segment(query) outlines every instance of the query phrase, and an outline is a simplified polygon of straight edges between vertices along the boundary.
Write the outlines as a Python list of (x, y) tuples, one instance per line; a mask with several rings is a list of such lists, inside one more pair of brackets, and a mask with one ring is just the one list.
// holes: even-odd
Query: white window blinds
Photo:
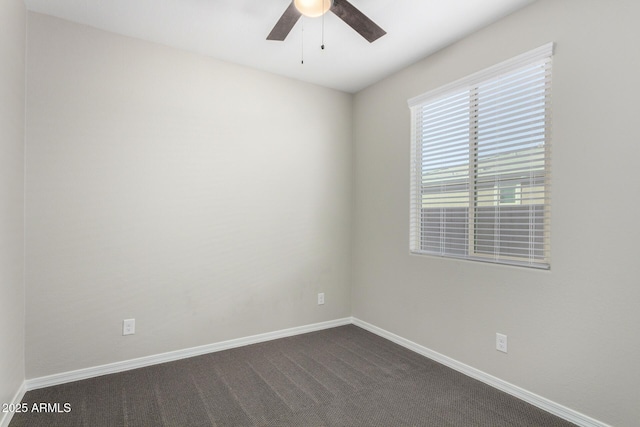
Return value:
[(412, 126), (410, 248), (413, 253), (453, 257), (542, 268), (549, 268), (550, 242), (550, 104), (553, 43), (549, 44), (410, 100)]

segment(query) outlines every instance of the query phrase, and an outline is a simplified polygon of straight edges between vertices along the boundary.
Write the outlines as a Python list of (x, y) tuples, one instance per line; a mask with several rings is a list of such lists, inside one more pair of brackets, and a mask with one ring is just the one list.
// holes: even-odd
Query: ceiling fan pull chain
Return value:
[[(322, 16), (322, 34), (321, 49), (323, 50), (325, 49), (324, 38), (324, 31), (325, 13), (323, 13)], [(323, 0), (323, 7), (324, 9), (324, 4), (326, 0)]]
[(301, 36), (302, 34), (301, 41), (301, 64), (304, 65), (304, 18), (302, 15), (301, 20)]

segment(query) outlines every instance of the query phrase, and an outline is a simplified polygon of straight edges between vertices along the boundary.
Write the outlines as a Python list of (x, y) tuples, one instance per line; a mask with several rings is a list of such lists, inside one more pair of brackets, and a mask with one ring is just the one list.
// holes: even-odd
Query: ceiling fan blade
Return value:
[(334, 0), (331, 11), (351, 27), (363, 37), (371, 43), (386, 34), (384, 30), (376, 24), (359, 10), (346, 0)]
[(297, 9), (292, 1), (288, 7), (284, 12), (268, 36), (267, 35), (267, 40), (283, 41), (287, 36), (299, 19), (301, 15)]

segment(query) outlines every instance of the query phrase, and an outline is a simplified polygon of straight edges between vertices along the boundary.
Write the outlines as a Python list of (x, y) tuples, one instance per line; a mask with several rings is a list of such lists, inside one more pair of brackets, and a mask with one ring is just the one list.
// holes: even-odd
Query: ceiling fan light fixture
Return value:
[(294, 0), (294, 4), (297, 10), (303, 15), (307, 17), (319, 17), (323, 15), (329, 11), (332, 5), (333, 0)]

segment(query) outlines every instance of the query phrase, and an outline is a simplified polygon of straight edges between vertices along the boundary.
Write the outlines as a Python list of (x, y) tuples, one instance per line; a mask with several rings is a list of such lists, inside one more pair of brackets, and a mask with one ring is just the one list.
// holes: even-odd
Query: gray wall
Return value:
[[(30, 12), (28, 25), (27, 156), (26, 193), (27, 379), (348, 316), (350, 312), (350, 226), (352, 170), (352, 96), (338, 92)], [(122, 319), (136, 318), (136, 335), (122, 337)], [(316, 295), (321, 291), (326, 293), (326, 304), (318, 307)]]
[[(640, 182), (637, 163), (640, 153), (637, 128), (640, 58), (638, 51), (640, 4), (637, 0), (542, 0), (355, 95), (355, 179), (354, 250), (352, 303), (354, 316), (464, 363), (595, 418), (617, 426), (634, 426), (640, 419), (640, 368), (639, 252)], [(557, 42), (553, 81), (552, 213), (552, 270), (545, 271), (409, 255), (409, 168), (410, 118), (407, 99), (551, 41)], [(495, 332), (509, 335), (509, 354), (495, 351)]]
[[(25, 70), (26, 12), (23, 2), (19, 0), (5, 0), (0, 3), (0, 404), (11, 402), (24, 380), (24, 297), (25, 293), (24, 282), (24, 137), (25, 115)], [(0, 424), (4, 414), (0, 412)]]

